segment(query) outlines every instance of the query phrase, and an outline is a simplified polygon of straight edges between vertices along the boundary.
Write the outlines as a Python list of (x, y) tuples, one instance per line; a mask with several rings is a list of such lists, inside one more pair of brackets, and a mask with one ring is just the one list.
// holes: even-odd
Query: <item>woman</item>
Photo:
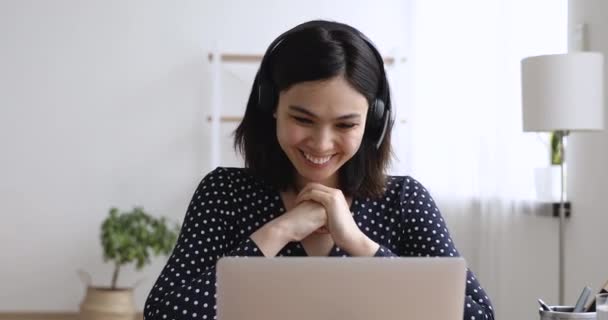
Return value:
[[(371, 256), (383, 257), (404, 256), (459, 256), (438, 209), (426, 189), (411, 177), (385, 176), (385, 170), (390, 160), (392, 119), (389, 87), (380, 54), (365, 36), (351, 26), (327, 21), (312, 21), (300, 25), (278, 37), (268, 48), (255, 79), (244, 118), (235, 133), (235, 146), (244, 155), (246, 168), (218, 168), (204, 178), (195, 192), (188, 209), (177, 245), (147, 299), (144, 313), (145, 319), (213, 319), (215, 315), (215, 263), (222, 256)], [(464, 319), (494, 319), (490, 301), (472, 273), (468, 270)]]

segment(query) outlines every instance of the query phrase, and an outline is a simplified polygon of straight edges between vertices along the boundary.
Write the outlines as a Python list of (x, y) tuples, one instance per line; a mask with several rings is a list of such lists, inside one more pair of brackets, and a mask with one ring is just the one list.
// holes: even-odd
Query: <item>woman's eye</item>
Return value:
[(353, 123), (339, 123), (341, 124), (337, 124), (337, 127), (341, 129), (349, 129), (353, 128), (359, 124)]
[(298, 122), (304, 124), (312, 124), (313, 122), (312, 120), (305, 118), (301, 117), (293, 116), (293, 120), (294, 119)]

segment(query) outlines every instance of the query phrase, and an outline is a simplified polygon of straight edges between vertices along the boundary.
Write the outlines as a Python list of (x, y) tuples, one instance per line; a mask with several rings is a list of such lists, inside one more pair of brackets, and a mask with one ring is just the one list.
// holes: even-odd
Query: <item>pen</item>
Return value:
[(587, 286), (586, 286), (581, 293), (576, 303), (575, 307), (573, 311), (574, 313), (578, 312), (582, 312), (586, 302), (591, 292), (591, 288), (590, 288)]
[[(594, 294), (589, 304), (586, 306), (585, 311), (588, 312), (595, 312), (596, 310), (595, 300), (596, 298)], [(598, 294), (601, 293), (608, 293), (608, 280), (602, 287), (599, 291)]]

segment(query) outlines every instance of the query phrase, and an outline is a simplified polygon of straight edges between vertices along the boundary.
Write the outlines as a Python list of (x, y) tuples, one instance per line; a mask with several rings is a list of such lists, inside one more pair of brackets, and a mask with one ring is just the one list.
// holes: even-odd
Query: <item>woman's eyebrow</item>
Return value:
[[(303, 107), (294, 105), (290, 105), (288, 108), (292, 111), (298, 112), (314, 118), (319, 118), (317, 115)], [(352, 113), (352, 114), (343, 115), (335, 118), (334, 120), (345, 120), (358, 119), (361, 117), (360, 114), (356, 113)]]

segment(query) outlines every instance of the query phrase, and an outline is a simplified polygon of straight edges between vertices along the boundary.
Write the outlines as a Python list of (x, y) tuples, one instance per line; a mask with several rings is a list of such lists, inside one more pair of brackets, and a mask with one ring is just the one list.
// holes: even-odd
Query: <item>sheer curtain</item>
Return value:
[(537, 317), (536, 298), (541, 297), (554, 302), (557, 297), (557, 222), (548, 217), (542, 217), (534, 213), (534, 168), (548, 165), (548, 152), (537, 134), (522, 133), (520, 91), (520, 60), (526, 56), (565, 52), (567, 47), (567, 0), (464, 0), (458, 1), (422, 0), (412, 2), (412, 35), (410, 53), (410, 102), (405, 109), (408, 126), (407, 145), (401, 147), (398, 157), (407, 164), (409, 173), (419, 180), (430, 190), (446, 219), (457, 245), (493, 300), (498, 318), (509, 317)]

